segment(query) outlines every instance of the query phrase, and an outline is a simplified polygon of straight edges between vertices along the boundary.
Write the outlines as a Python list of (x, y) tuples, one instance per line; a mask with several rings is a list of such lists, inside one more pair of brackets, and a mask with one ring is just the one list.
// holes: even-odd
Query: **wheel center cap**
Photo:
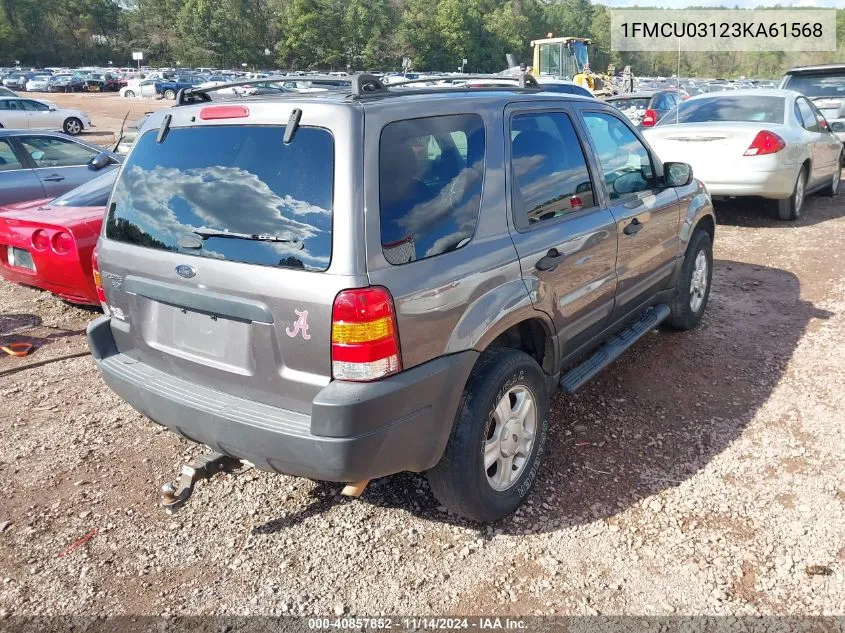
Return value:
[(500, 441), (500, 448), (501, 452), (504, 457), (509, 457), (515, 454), (518, 448), (520, 435), (518, 430), (520, 424), (518, 420), (511, 420), (506, 425), (503, 431)]

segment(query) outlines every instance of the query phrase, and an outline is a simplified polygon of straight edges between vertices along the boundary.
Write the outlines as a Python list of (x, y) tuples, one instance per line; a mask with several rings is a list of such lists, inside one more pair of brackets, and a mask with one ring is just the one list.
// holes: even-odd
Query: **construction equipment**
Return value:
[(533, 62), (531, 71), (534, 76), (548, 76), (569, 80), (589, 90), (596, 96), (601, 98), (615, 94), (612, 78), (608, 75), (593, 72), (590, 68), (589, 53), (589, 47), (593, 44), (591, 39), (578, 37), (551, 37), (531, 41), (533, 52)]

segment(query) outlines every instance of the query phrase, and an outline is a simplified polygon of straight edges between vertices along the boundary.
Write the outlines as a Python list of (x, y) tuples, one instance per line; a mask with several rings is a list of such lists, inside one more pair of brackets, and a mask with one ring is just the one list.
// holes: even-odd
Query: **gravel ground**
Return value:
[(0, 358), (0, 476), (0, 615), (315, 614), (420, 614), (833, 615), (845, 613), (845, 301), (845, 195), (835, 199), (811, 198), (800, 223), (782, 223), (753, 205), (720, 205), (712, 300), (702, 326), (693, 333), (652, 333), (575, 398), (554, 397), (546, 459), (534, 491), (516, 516), (482, 528), (440, 511), (422, 475), (402, 474), (374, 481), (358, 501), (339, 497), (340, 486), (251, 471), (201, 484), (188, 506), (171, 518), (157, 507), (158, 489), (201, 450), (147, 422), (106, 388), (89, 357), (54, 362), (39, 368), (2, 375), (9, 368), (86, 349), (81, 330), (95, 314), (63, 303), (42, 292), (0, 282), (0, 340), (32, 340), (39, 349), (26, 359)]

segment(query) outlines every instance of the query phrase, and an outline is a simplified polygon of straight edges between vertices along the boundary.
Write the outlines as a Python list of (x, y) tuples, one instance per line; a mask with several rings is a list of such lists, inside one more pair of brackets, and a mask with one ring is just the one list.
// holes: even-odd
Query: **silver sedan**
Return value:
[(644, 134), (662, 161), (686, 162), (693, 166), (695, 177), (703, 181), (713, 197), (758, 196), (776, 201), (780, 219), (795, 220), (800, 216), (805, 196), (818, 191), (831, 196), (837, 193), (840, 180), (840, 159), (844, 146), (817, 107), (801, 94), (790, 90), (754, 89), (701, 95), (683, 102), (663, 117), (654, 128), (644, 130)]

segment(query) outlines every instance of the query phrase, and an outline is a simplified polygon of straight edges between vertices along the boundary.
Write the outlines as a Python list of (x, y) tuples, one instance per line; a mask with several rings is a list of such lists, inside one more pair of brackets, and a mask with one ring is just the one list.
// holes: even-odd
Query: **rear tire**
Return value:
[(698, 326), (706, 308), (711, 287), (713, 263), (712, 248), (712, 242), (710, 236), (706, 231), (700, 229), (695, 231), (690, 241), (682, 266), (681, 275), (670, 305), (670, 316), (665, 323), (670, 327), (677, 330), (686, 331), (693, 329)]
[(795, 184), (792, 195), (786, 199), (777, 201), (778, 213), (781, 220), (788, 221), (793, 221), (798, 220), (801, 216), (805, 195), (807, 176), (807, 167), (802, 167)]
[(831, 181), (820, 193), (825, 196), (829, 197), (833, 197), (838, 195), (841, 178), (841, 169), (839, 163), (832, 177)]
[(172, 89), (168, 89), (164, 91), (163, 95), (165, 99), (170, 100), (175, 100), (176, 96), (176, 92)]
[(63, 125), (63, 131), (67, 134), (71, 136), (76, 136), (81, 133), (83, 129), (83, 125), (81, 120), (75, 117), (71, 117), (66, 119)]
[(439, 463), (426, 474), (435, 497), (452, 512), (479, 522), (492, 522), (507, 516), (517, 509), (535, 482), (544, 448), (548, 425), (547, 419), (549, 396), (545, 374), (535, 360), (523, 352), (509, 348), (493, 348), (484, 352), (473, 369), (464, 390), (451, 438)]
[(126, 92), (125, 90), (124, 97), (127, 98), (133, 98), (136, 96), (133, 90), (127, 90)]

